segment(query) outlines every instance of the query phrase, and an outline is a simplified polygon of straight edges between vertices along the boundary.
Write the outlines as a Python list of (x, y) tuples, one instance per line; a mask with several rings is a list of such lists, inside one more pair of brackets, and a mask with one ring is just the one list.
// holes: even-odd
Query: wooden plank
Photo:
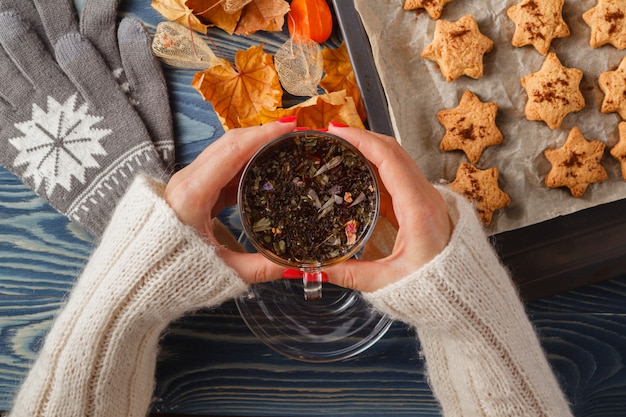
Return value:
[(53, 317), (61, 306), (63, 300), (59, 297), (1, 296), (0, 301), (0, 410), (8, 410), (21, 382), (26, 376), (42, 345), (44, 337), (49, 330)]
[(245, 326), (233, 304), (227, 303), (218, 313), (202, 312), (174, 324), (163, 341), (163, 349), (158, 365), (159, 382), (154, 396), (158, 399), (154, 409), (159, 412), (174, 412), (190, 414), (281, 415), (327, 415), (330, 409), (334, 415), (415, 415), (416, 408), (430, 415), (438, 408), (424, 379), (422, 364), (417, 352), (417, 342), (403, 324), (394, 325), (383, 339), (361, 355), (345, 361), (328, 363), (306, 363), (289, 359), (273, 351), (257, 340)]

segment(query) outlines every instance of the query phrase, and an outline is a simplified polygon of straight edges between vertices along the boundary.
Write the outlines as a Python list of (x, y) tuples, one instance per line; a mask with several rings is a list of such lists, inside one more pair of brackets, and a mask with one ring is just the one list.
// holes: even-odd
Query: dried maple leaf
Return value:
[(242, 126), (251, 126), (268, 123), (285, 116), (296, 115), (298, 126), (304, 126), (314, 129), (320, 129), (328, 127), (330, 121), (343, 123), (349, 126), (355, 127), (364, 128), (362, 121), (357, 111), (353, 98), (346, 95), (345, 89), (341, 91), (330, 93), (313, 97), (297, 105), (286, 109), (280, 108), (273, 110), (265, 108), (261, 109), (258, 114), (248, 119), (242, 121)]
[(204, 99), (210, 101), (225, 129), (241, 127), (241, 120), (255, 117), (264, 106), (273, 111), (281, 102), (283, 93), (273, 63), (273, 57), (263, 51), (263, 45), (250, 47), (247, 51), (239, 50), (235, 57), (235, 68), (223, 59), (223, 65), (217, 65), (195, 74), (192, 85), (202, 95)]
[(242, 15), (242, 9), (234, 13), (227, 13), (223, 7), (223, 0), (186, 0), (186, 4), (192, 9), (194, 14), (200, 18), (200, 20), (212, 26), (215, 26), (232, 35), (234, 32)]
[(267, 31), (281, 31), (284, 25), (284, 17), (290, 8), (288, 3), (284, 0), (253, 0), (245, 6), (240, 20), (235, 30), (235, 34), (242, 35), (248, 35), (260, 30)]
[(201, 21), (209, 25), (217, 27), (230, 34), (244, 35), (248, 35), (260, 30), (269, 31), (281, 31), (284, 24), (284, 16), (289, 10), (289, 4), (284, 0), (253, 0), (235, 13), (226, 12), (223, 7), (224, 3), (223, 0), (186, 0), (186, 4)]
[(160, 13), (168, 20), (179, 23), (191, 28), (196, 31), (203, 33), (207, 33), (207, 26), (200, 21), (194, 14), (193, 10), (188, 7), (185, 0), (152, 0), (151, 6)]
[(350, 59), (344, 42), (340, 47), (332, 49), (327, 47), (322, 51), (324, 62), (324, 70), (326, 74), (320, 82), (320, 86), (327, 92), (333, 92), (346, 90), (348, 96), (351, 96), (354, 100), (359, 114), (362, 120), (366, 120), (366, 112)]
[(241, 127), (248, 127), (257, 126), (278, 120), (280, 118), (287, 116), (297, 115), (298, 109), (293, 107), (291, 108), (278, 108), (271, 110), (266, 108), (262, 108), (257, 114), (249, 118), (243, 119), (241, 121)]
[(313, 128), (327, 128), (329, 121), (340, 122), (350, 126), (364, 128), (363, 124), (355, 105), (354, 99), (347, 95), (346, 91), (343, 90), (314, 97), (298, 105), (301, 108), (298, 113), (298, 123), (302, 126), (307, 126)]

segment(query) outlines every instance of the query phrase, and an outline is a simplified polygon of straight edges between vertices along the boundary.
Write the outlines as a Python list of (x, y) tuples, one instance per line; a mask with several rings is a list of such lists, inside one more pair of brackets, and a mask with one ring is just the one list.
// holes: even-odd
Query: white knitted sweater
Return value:
[[(119, 204), (108, 228), (47, 337), (39, 356), (16, 398), (10, 417), (63, 416), (146, 416), (152, 396), (159, 336), (170, 322), (196, 308), (215, 306), (244, 292), (247, 286), (217, 255), (214, 248), (179, 220), (162, 198), (164, 185), (140, 177)], [(443, 189), (456, 227), (448, 248), (429, 264), (397, 283), (365, 296), (376, 308), (417, 328), (429, 372), (431, 384), (446, 416), (571, 416), (566, 402), (507, 274), (498, 262), (468, 204)]]

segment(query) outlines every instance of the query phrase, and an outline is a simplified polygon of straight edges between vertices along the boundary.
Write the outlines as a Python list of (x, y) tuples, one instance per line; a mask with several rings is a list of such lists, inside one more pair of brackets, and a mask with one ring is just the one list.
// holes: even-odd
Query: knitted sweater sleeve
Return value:
[(471, 206), (461, 197), (444, 188), (439, 189), (448, 203), (450, 215), (455, 226), (451, 240), (446, 249), (428, 264), (400, 281), (365, 296), (377, 309), (416, 328), (421, 344), (431, 387), (440, 404), (446, 417), (477, 416), (562, 417), (571, 416), (569, 406), (550, 367), (510, 277), (487, 240)]
[(224, 264), (215, 252), (215, 248), (202, 239), (189, 227), (181, 223), (162, 197), (164, 186), (146, 178), (138, 178), (118, 206), (100, 244), (92, 256), (46, 339), (38, 358), (16, 397), (10, 417), (65, 416), (145, 416), (151, 401), (159, 337), (169, 323), (190, 310), (217, 305), (244, 292), (247, 286), (230, 267)]

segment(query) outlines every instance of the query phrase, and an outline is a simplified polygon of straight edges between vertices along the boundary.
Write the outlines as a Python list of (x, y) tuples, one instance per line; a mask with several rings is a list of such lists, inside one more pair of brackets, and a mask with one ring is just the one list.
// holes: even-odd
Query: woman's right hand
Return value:
[(344, 138), (358, 148), (370, 162), (377, 167), (382, 184), (381, 191), (381, 216), (387, 217), (398, 229), (396, 240), (391, 254), (385, 258), (371, 261), (357, 260), (350, 260), (327, 269), (329, 282), (344, 287), (366, 292), (373, 292), (401, 279), (423, 266), (440, 253), (448, 244), (453, 228), (448, 213), (448, 208), (441, 195), (423, 175), (414, 161), (394, 138), (361, 129), (337, 126), (330, 124), (329, 132)]

